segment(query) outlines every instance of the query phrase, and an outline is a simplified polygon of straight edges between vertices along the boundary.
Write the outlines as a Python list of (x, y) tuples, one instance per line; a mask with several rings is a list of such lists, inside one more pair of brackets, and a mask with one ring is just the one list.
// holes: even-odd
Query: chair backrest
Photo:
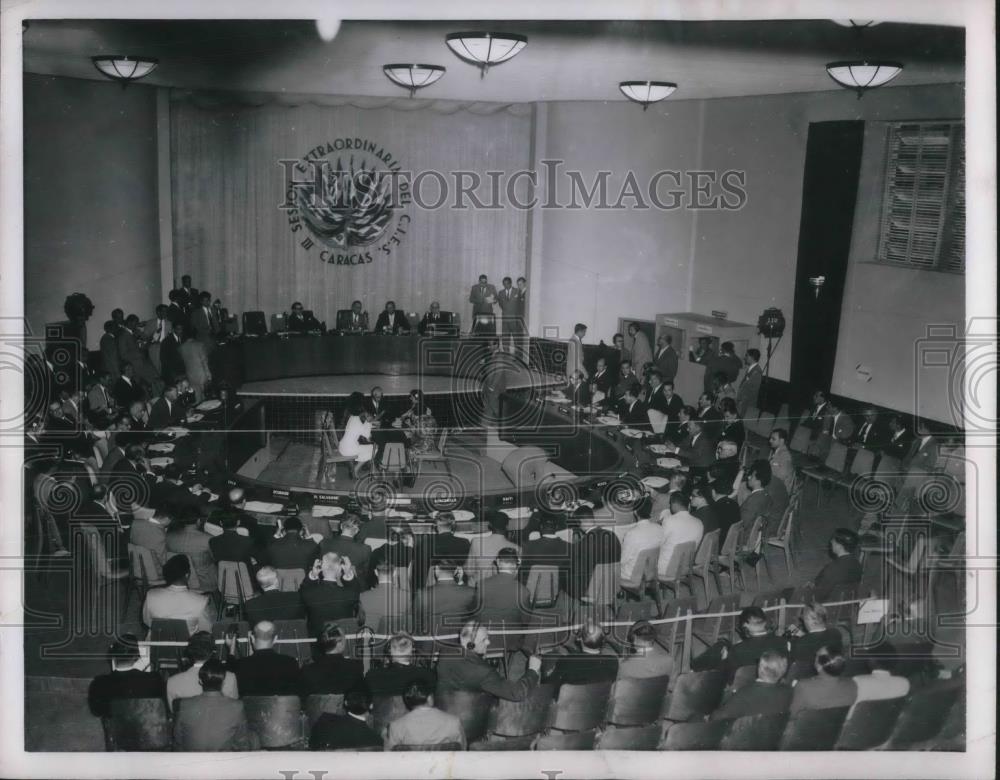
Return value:
[(664, 737), (658, 747), (662, 750), (699, 750), (704, 751), (717, 749), (727, 726), (725, 721), (693, 722), (677, 722), (670, 725)]
[(219, 590), (222, 595), (223, 603), (230, 604), (242, 604), (253, 595), (253, 585), (246, 564), (241, 561), (219, 561), (218, 566), (218, 572)]
[(744, 521), (740, 520), (732, 524), (728, 530), (725, 539), (722, 540), (719, 552), (719, 558), (728, 562), (732, 561), (738, 549), (739, 541), (743, 533)]
[(893, 699), (861, 701), (855, 704), (843, 725), (835, 746), (835, 750), (868, 750), (882, 745), (890, 736), (905, 702), (904, 697)]
[(794, 501), (795, 506), (791, 500), (783, 513), (781, 520), (773, 538), (786, 543), (791, 537), (794, 526), (794, 516), (798, 509), (798, 497)]
[(832, 441), (824, 463), (827, 468), (835, 472), (840, 473), (844, 472), (846, 465), (846, 461), (848, 450), (846, 445), (838, 441)]
[(262, 336), (267, 334), (267, 323), (264, 311), (247, 311), (242, 313), (242, 330), (245, 335), (255, 335)]
[(788, 720), (788, 712), (778, 714), (763, 714), (749, 715), (731, 720), (719, 746), (723, 750), (776, 750), (780, 742)]
[(274, 646), (276, 652), (294, 657), (301, 664), (308, 662), (311, 658), (312, 643), (305, 641), (292, 642), (287, 640), (307, 640), (312, 638), (305, 619), (296, 620), (273, 620), (279, 641)]
[(749, 531), (744, 538), (743, 544), (740, 547), (740, 551), (746, 553), (759, 551), (762, 540), (761, 538), (766, 519), (763, 515), (759, 515), (754, 520)]
[(669, 676), (637, 679), (629, 678), (620, 678), (614, 683), (605, 718), (605, 723), (620, 726), (640, 726), (652, 723), (659, 717), (669, 681)]
[(870, 474), (873, 470), (875, 453), (869, 449), (859, 448), (856, 452), (850, 468), (850, 473), (858, 475), (865, 475)]
[(340, 714), (343, 709), (344, 694), (312, 694), (305, 698), (304, 710), (310, 732), (319, 717), (325, 713)]
[(169, 619), (153, 618), (150, 627), (149, 640), (153, 642), (164, 642), (185, 643), (171, 646), (151, 646), (150, 651), (150, 660), (152, 668), (156, 671), (163, 669), (176, 669), (180, 667), (183, 649), (190, 635), (189, 625), (185, 619)]
[(807, 427), (803, 425), (799, 425), (792, 435), (789, 445), (790, 450), (798, 452), (805, 452), (809, 446), (811, 438), (811, 430)]
[(559, 569), (555, 566), (549, 566), (533, 565), (529, 570), (526, 586), (530, 597), (532, 606), (550, 606), (555, 603), (559, 590)]
[(890, 474), (901, 474), (901, 462), (899, 458), (889, 455), (882, 455), (878, 463), (875, 473), (880, 476)]
[(632, 570), (631, 578), (627, 580), (622, 579), (619, 586), (638, 591), (646, 583), (654, 582), (656, 578), (656, 570), (659, 553), (659, 546), (655, 546), (640, 551)]
[(161, 575), (154, 556), (151, 550), (142, 546), (129, 543), (128, 547), (130, 563), (130, 571), (131, 577), (141, 583), (142, 587), (147, 588), (152, 584), (162, 582)]
[(619, 727), (609, 726), (599, 733), (595, 746), (596, 750), (642, 750), (649, 751), (656, 750), (662, 734), (662, 727), (657, 722), (646, 726), (626, 727)]
[(647, 416), (652, 428), (653, 432), (661, 436), (664, 433), (668, 419), (667, 415), (655, 409), (647, 409)]
[(780, 742), (780, 751), (832, 750), (851, 707), (846, 707), (800, 710), (794, 717), (789, 719)]
[(719, 551), (719, 540), (721, 529), (716, 529), (704, 535), (699, 545), (693, 561), (693, 569), (705, 572), (710, 564), (717, 559)]
[(163, 698), (132, 698), (130, 699), (116, 699), (111, 702), (111, 715), (107, 723), (107, 732), (109, 747), (116, 751), (143, 751), (166, 750), (172, 746), (172, 729), (165, 702)]
[(293, 592), (298, 591), (300, 586), (305, 579), (305, 570), (298, 568), (291, 569), (276, 569), (279, 582), (279, 590), (287, 592)]
[[(226, 635), (232, 628), (238, 637), (248, 638), (250, 628), (249, 623), (244, 620), (236, 621), (232, 619), (222, 619), (213, 623), (211, 632), (217, 648), (221, 650), (220, 640), (225, 640)], [(248, 656), (251, 650), (249, 641), (238, 641), (236, 645), (236, 650), (235, 657), (240, 658)]]
[(889, 741), (889, 747), (893, 749), (904, 749), (932, 739), (938, 735), (965, 687), (958, 685), (934, 686), (918, 690), (910, 694), (897, 720)]
[[(736, 621), (736, 615), (729, 617), (716, 617), (696, 618), (694, 629), (700, 639), (708, 644), (712, 644), (720, 638), (725, 638), (731, 641), (735, 641)], [(707, 615), (719, 615), (739, 611), (742, 598), (742, 592), (719, 595), (711, 601), (707, 609)]]
[(262, 748), (271, 749), (288, 747), (304, 739), (301, 702), (299, 696), (244, 696), (242, 698), (250, 727), (258, 734)]
[(555, 731), (540, 735), (534, 742), (533, 750), (593, 750), (596, 733), (595, 728), (590, 730), (567, 733), (562, 733)]
[(608, 699), (613, 685), (612, 681), (581, 684), (565, 684), (560, 687), (558, 697), (553, 703), (550, 709), (549, 727), (562, 731), (584, 731), (595, 728), (600, 725), (604, 716)]
[(664, 701), (663, 718), (672, 721), (686, 721), (711, 714), (720, 705), (725, 687), (725, 674), (719, 669), (699, 672), (686, 672), (677, 677), (670, 697)]
[[(633, 623), (639, 620), (648, 620), (660, 617), (657, 604), (653, 601), (645, 600), (647, 601), (625, 601), (619, 604), (617, 609), (615, 618), (616, 622), (624, 622)], [(618, 629), (622, 627), (616, 627), (616, 634)]]
[(670, 559), (663, 574), (658, 576), (659, 581), (672, 581), (680, 579), (690, 574), (696, 550), (697, 542), (691, 541), (677, 545), (673, 548)]
[(448, 690), (438, 690), (434, 697), (435, 708), (456, 716), (461, 722), (468, 742), (474, 742), (484, 737), (487, 732), (487, 724), (490, 711), (494, 698), (491, 694), (480, 691)]
[(406, 465), (405, 445), (400, 442), (387, 442), (382, 451), (379, 464), (381, 468), (388, 470), (402, 470)]
[(733, 680), (729, 692), (734, 693), (751, 684), (755, 681), (757, 674), (757, 664), (745, 665), (737, 668), (733, 676)]
[(596, 565), (588, 587), (587, 597), (595, 604), (602, 605), (614, 604), (618, 591), (620, 567), (618, 563), (606, 563)]
[(545, 728), (549, 711), (554, 699), (555, 687), (551, 684), (546, 683), (533, 687), (522, 701), (497, 700), (490, 709), (487, 725), (488, 734), (506, 737), (521, 737), (538, 734)]
[(748, 406), (742, 416), (745, 427), (752, 430), (756, 430), (756, 426), (754, 424), (758, 419), (761, 414), (761, 412), (759, 408), (755, 406)]
[(694, 614), (698, 608), (698, 601), (696, 596), (682, 599), (675, 599), (668, 602), (662, 607), (661, 618), (675, 618), (670, 622), (654, 624), (658, 640), (661, 644), (671, 652), (684, 642), (686, 624), (688, 615)]

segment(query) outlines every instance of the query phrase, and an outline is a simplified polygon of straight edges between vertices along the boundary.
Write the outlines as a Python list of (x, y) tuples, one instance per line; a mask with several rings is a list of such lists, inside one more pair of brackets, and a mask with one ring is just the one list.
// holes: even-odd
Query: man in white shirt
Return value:
[(683, 493), (678, 491), (671, 494), (669, 512), (664, 512), (660, 517), (663, 533), (657, 567), (658, 576), (662, 578), (677, 573), (669, 571), (673, 553), (676, 547), (687, 542), (693, 542), (697, 546), (701, 541), (703, 534), (703, 525), (701, 520), (689, 513), (689, 498)]
[(622, 539), (621, 550), (620, 575), (623, 580), (631, 580), (634, 576), (638, 577), (641, 573), (634, 570), (642, 551), (652, 548), (659, 548), (663, 537), (663, 530), (659, 523), (659, 517), (642, 519), (628, 528)]

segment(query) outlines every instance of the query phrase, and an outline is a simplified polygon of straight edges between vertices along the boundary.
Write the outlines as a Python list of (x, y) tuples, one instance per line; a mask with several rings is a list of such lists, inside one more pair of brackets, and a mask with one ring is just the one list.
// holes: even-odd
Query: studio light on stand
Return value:
[(761, 409), (765, 408), (765, 401), (769, 384), (769, 369), (772, 355), (780, 343), (786, 324), (785, 318), (781, 310), (777, 308), (768, 308), (759, 316), (757, 325), (758, 333), (767, 339), (766, 356), (764, 371), (764, 380), (759, 405)]

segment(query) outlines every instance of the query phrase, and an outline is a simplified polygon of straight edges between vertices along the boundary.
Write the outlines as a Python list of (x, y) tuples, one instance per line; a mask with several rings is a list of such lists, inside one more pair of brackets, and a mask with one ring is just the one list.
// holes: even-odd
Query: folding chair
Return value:
[(154, 557), (152, 551), (144, 547), (129, 543), (128, 548), (130, 567), (129, 593), (135, 591), (139, 597), (140, 605), (145, 599), (149, 588), (165, 585)]
[(300, 619), (296, 620), (274, 620), (276, 634), (279, 640), (274, 646), (276, 652), (294, 657), (302, 665), (311, 659), (312, 637), (309, 632), (306, 620)]
[(704, 751), (717, 750), (728, 725), (725, 721), (696, 721), (694, 722), (678, 722), (670, 725), (658, 747), (661, 750), (697, 750)]
[(710, 715), (721, 703), (725, 688), (725, 674), (719, 669), (699, 672), (686, 672), (677, 677), (672, 693), (665, 698), (661, 712), (662, 718), (669, 721), (680, 722), (690, 721)]
[(582, 604), (603, 609), (609, 614), (613, 614), (616, 597), (619, 588), (620, 572), (620, 563), (615, 563), (597, 564), (591, 578), (586, 596), (581, 599)]
[(400, 694), (391, 696), (373, 696), (372, 708), (369, 718), (371, 727), (377, 732), (381, 734), (390, 723), (406, 714), (408, 710)]
[(791, 579), (795, 565), (793, 546), (794, 524), (798, 502), (790, 499), (775, 535), (766, 540), (767, 546), (776, 547), (782, 550), (786, 567), (786, 573)]
[(526, 585), (531, 601), (531, 606), (538, 608), (548, 608), (554, 605), (560, 591), (559, 584), (559, 568), (555, 566), (549, 566), (533, 565), (529, 570)]
[[(735, 640), (736, 624), (736, 616), (726, 617), (700, 617), (696, 615), (692, 635), (707, 646), (713, 645), (721, 638), (725, 637), (731, 642)], [(706, 610), (708, 615), (718, 615), (739, 612), (743, 593), (736, 592), (716, 597), (710, 602)]]
[(760, 416), (755, 425), (754, 429), (757, 434), (763, 438), (769, 438), (771, 432), (777, 425), (775, 415), (767, 412), (761, 412)]
[(845, 444), (838, 441), (832, 441), (824, 463), (819, 466), (808, 466), (802, 469), (802, 473), (807, 480), (815, 481), (817, 486), (817, 498), (816, 505), (819, 506), (822, 502), (822, 487), (827, 484), (839, 484), (844, 475), (848, 450)]
[(111, 700), (111, 716), (103, 721), (107, 751), (163, 751), (170, 750), (172, 745), (172, 728), (165, 701), (161, 698), (132, 698)]
[(322, 715), (326, 713), (341, 714), (343, 708), (344, 694), (311, 694), (305, 698), (304, 714), (306, 718), (309, 734)]
[(557, 750), (561, 751), (576, 750), (593, 750), (596, 736), (596, 728), (584, 731), (566, 733), (558, 732), (550, 732), (537, 736), (533, 744), (532, 750)]
[(811, 429), (800, 424), (795, 430), (789, 443), (789, 450), (802, 454), (807, 451), (811, 440)]
[(246, 600), (253, 595), (253, 585), (246, 564), (241, 561), (220, 561), (218, 565), (219, 577), (219, 590), (221, 595), (217, 619), (221, 619), (229, 607), (235, 606), (238, 615), (243, 615)]
[[(656, 570), (659, 553), (659, 546), (655, 546), (640, 551), (629, 578), (619, 580), (619, 596), (629, 594), (637, 597), (641, 600), (650, 586), (655, 586), (657, 576)], [(658, 595), (654, 590), (654, 598)]]
[(725, 576), (728, 580), (728, 586), (727, 590), (731, 593), (736, 590), (739, 573), (737, 562), (737, 555), (740, 540), (744, 530), (744, 521), (735, 522), (728, 530), (725, 539), (722, 540), (718, 556), (716, 569), (719, 576)]
[(533, 736), (541, 732), (546, 725), (550, 708), (554, 702), (555, 686), (546, 683), (532, 687), (525, 699), (516, 702), (500, 699), (495, 702), (489, 712), (486, 729), (490, 739), (497, 738), (517, 738)]
[(663, 573), (657, 573), (657, 583), (661, 601), (665, 601), (665, 590), (673, 591), (675, 597), (680, 595), (679, 590), (681, 585), (687, 587), (690, 595), (691, 591), (691, 575), (693, 562), (697, 547), (697, 543), (692, 541), (683, 543), (674, 547), (669, 561)]
[[(721, 590), (717, 576), (720, 529), (716, 529), (704, 535), (699, 545), (692, 564), (691, 575), (693, 593), (693, 580), (698, 579), (702, 581), (704, 596), (703, 606), (707, 607), (708, 603), (716, 596), (721, 595)], [(714, 596), (708, 587), (711, 581), (714, 591)]]
[(732, 695), (755, 681), (757, 676), (757, 663), (738, 667), (734, 673), (732, 681), (727, 690), (727, 697)]
[(940, 686), (933, 684), (927, 688), (916, 690), (908, 696), (890, 737), (885, 747), (893, 750), (914, 750), (934, 739), (941, 731), (964, 690), (964, 680), (957, 685)]
[(164, 619), (154, 618), (150, 626), (149, 641), (154, 642), (171, 642), (176, 644), (172, 645), (158, 646), (154, 645), (150, 647), (150, 663), (153, 670), (158, 671), (174, 669), (179, 671), (182, 661), (182, 654), (190, 635), (187, 621), (183, 619)]
[(614, 684), (604, 720), (606, 724), (617, 726), (640, 726), (654, 723), (660, 716), (669, 681), (668, 675), (659, 677), (636, 679), (619, 677)]
[(755, 591), (761, 588), (764, 573), (771, 582), (771, 575), (764, 551), (765, 547), (763, 536), (767, 518), (761, 515), (756, 517), (743, 543), (737, 553), (735, 559), (736, 567), (739, 572), (741, 581), (745, 585), (744, 569), (753, 568), (756, 578)]

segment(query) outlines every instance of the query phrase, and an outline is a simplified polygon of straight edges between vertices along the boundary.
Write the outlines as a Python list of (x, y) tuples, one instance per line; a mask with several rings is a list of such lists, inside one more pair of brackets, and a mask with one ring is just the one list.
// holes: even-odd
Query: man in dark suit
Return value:
[(362, 748), (376, 748), (381, 750), (383, 743), (382, 737), (367, 724), (367, 717), (372, 706), (372, 695), (362, 687), (345, 692), (343, 703), (345, 714), (323, 713), (313, 726), (309, 741), (309, 750), (314, 751), (355, 750)]
[(738, 449), (742, 448), (746, 438), (746, 434), (743, 422), (739, 419), (735, 404), (731, 399), (724, 399), (723, 408), (723, 422), (719, 440), (727, 440), (735, 443)]
[(456, 524), (453, 513), (447, 512), (440, 512), (435, 519), (436, 533), (432, 535), (422, 535), (416, 541), (412, 577), (413, 587), (418, 590), (424, 587), (428, 570), (432, 566), (442, 561), (464, 561), (469, 557), (470, 541), (454, 535)]
[(740, 519), (740, 511), (739, 506), (735, 500), (728, 495), (732, 489), (732, 483), (718, 482), (710, 482), (710, 488), (712, 495), (712, 504), (713, 514), (720, 530), (719, 543), (721, 548), (732, 525), (738, 523)]
[(578, 599), (586, 595), (596, 567), (603, 564), (619, 563), (621, 559), (621, 544), (616, 534), (598, 526), (593, 526), (584, 534), (583, 538), (573, 544), (570, 555), (572, 563), (567, 591), (571, 597)]
[(343, 332), (359, 334), (367, 332), (368, 328), (368, 313), (364, 311), (361, 301), (356, 300), (352, 302), (351, 311), (338, 313), (337, 329)]
[(279, 579), (276, 570), (269, 566), (264, 566), (257, 572), (256, 579), (262, 591), (245, 602), (245, 611), (248, 623), (253, 626), (263, 621), (288, 620), (305, 619), (306, 613), (299, 591), (280, 591)]
[(190, 311), (198, 305), (199, 297), (199, 290), (192, 287), (192, 280), (190, 275), (183, 275), (181, 281), (181, 286), (172, 291), (179, 306), (186, 312)]
[(876, 452), (880, 451), (888, 441), (888, 435), (879, 422), (877, 409), (869, 407), (864, 410), (863, 417), (864, 421), (855, 433), (852, 441), (852, 445)]
[(470, 617), (475, 609), (477, 595), (475, 589), (462, 584), (463, 572), (460, 562), (440, 560), (434, 565), (432, 575), (434, 583), (416, 594), (414, 601), (414, 621), (419, 630), (427, 632), (434, 632), (440, 629), (444, 632), (453, 631), (455, 626)]
[(163, 380), (167, 383), (174, 383), (178, 377), (185, 375), (186, 371), (184, 361), (180, 351), (181, 339), (181, 334), (186, 326), (182, 322), (176, 324), (166, 336), (160, 346), (160, 360)]
[(365, 685), (373, 696), (402, 696), (413, 682), (422, 682), (432, 687), (436, 686), (437, 678), (436, 672), (432, 669), (414, 664), (414, 643), (412, 638), (407, 632), (400, 632), (393, 635), (389, 641), (390, 662), (388, 666), (371, 668), (365, 678)]
[(592, 392), (594, 393), (599, 392), (605, 395), (606, 402), (610, 402), (612, 392), (614, 387), (615, 377), (608, 368), (605, 357), (600, 357), (597, 361), (595, 371), (590, 383)]
[(638, 383), (634, 383), (625, 389), (623, 398), (619, 404), (618, 411), (620, 422), (627, 427), (650, 431), (651, 427), (648, 416), (646, 405), (638, 399), (639, 389)]
[(184, 297), (180, 290), (175, 289), (168, 292), (168, 297), (169, 303), (167, 316), (175, 328), (178, 324), (182, 324), (187, 328), (189, 324), (187, 314), (187, 309), (184, 303)]
[(621, 400), (627, 388), (633, 385), (639, 385), (640, 381), (632, 367), (630, 360), (625, 359), (620, 362), (615, 378), (615, 384), (612, 393), (613, 397), (616, 402)]
[(571, 374), (569, 383), (566, 386), (564, 391), (573, 406), (586, 406), (590, 404), (591, 397), (590, 388), (584, 380), (583, 372), (575, 371)]
[(228, 667), (236, 676), (238, 688), (241, 696), (282, 696), (299, 694), (301, 689), (301, 676), (298, 663), (294, 657), (279, 653), (274, 649), (277, 634), (275, 625), (269, 621), (262, 621), (253, 626), (249, 636), (253, 652), (249, 657), (236, 658), (236, 635), (227, 633), (225, 647), (229, 650)]
[(441, 312), (439, 301), (433, 301), (430, 305), (429, 311), (422, 318), (418, 326), (418, 332), (422, 335), (435, 335), (437, 331), (443, 329), (447, 332), (447, 326), (452, 325), (452, 316), (450, 312), (446, 313)]
[(242, 562), (246, 565), (251, 576), (254, 576), (254, 559), (255, 541), (248, 535), (244, 536), (238, 533), (237, 529), (240, 525), (238, 516), (231, 512), (224, 512), (218, 519), (223, 531), (221, 535), (214, 537), (209, 543), (212, 554), (216, 562), (228, 561), (235, 562)]
[(707, 469), (715, 460), (715, 444), (704, 431), (703, 421), (693, 416), (687, 423), (688, 429), (688, 437), (673, 448), (676, 454), (687, 461), (690, 467), (701, 470)]
[(131, 363), (135, 379), (147, 385), (153, 394), (158, 394), (162, 385), (159, 375), (139, 344), (139, 317), (134, 314), (129, 314), (123, 327), (118, 331), (117, 339), (119, 362), (124, 372), (123, 363)]
[(888, 426), (890, 434), (884, 446), (884, 454), (897, 458), (902, 462), (907, 459), (914, 444), (914, 437), (897, 414), (889, 417)]
[(508, 701), (523, 701), (538, 683), (541, 666), (541, 658), (533, 655), (529, 658), (528, 667), (523, 676), (516, 680), (504, 679), (484, 658), (490, 641), (488, 629), (475, 620), (465, 623), (460, 632), (461, 653), (443, 653), (438, 665), (438, 692), (459, 690), (472, 691), (482, 691)]
[(116, 406), (122, 409), (128, 409), (132, 401), (144, 401), (147, 393), (135, 377), (135, 370), (131, 363), (126, 362), (119, 365), (121, 373), (115, 385), (113, 393)]
[(109, 647), (107, 656), (112, 672), (95, 677), (89, 686), (88, 697), (89, 708), (93, 715), (103, 718), (111, 717), (111, 703), (116, 700), (143, 698), (161, 698), (165, 696), (165, 685), (162, 677), (157, 673), (143, 670), (144, 666), (140, 658), (137, 638), (132, 634), (124, 634)]
[(542, 682), (558, 686), (564, 684), (582, 684), (614, 681), (618, 675), (619, 660), (617, 654), (607, 645), (603, 627), (596, 620), (588, 619), (577, 635), (578, 647), (572, 648), (567, 652), (547, 654), (543, 659)]
[(175, 751), (203, 752), (220, 751), (246, 751), (259, 749), (259, 739), (255, 731), (249, 728), (243, 702), (238, 699), (232, 699), (221, 693), (226, 677), (226, 670), (221, 661), (210, 659), (202, 665), (198, 675), (203, 694), (185, 699), (174, 722), (173, 743)]
[(758, 404), (758, 398), (763, 377), (763, 371), (759, 364), (760, 352), (756, 348), (751, 348), (746, 351), (745, 362), (747, 367), (743, 377), (738, 387), (736, 401), (738, 414), (743, 417), (747, 410), (752, 407), (756, 408)]
[(332, 622), (325, 625), (317, 637), (317, 649), (321, 654), (319, 658), (301, 669), (301, 696), (317, 694), (342, 694), (364, 687), (364, 669), (361, 659), (345, 658), (346, 640), (344, 633), (337, 624)]
[(538, 539), (525, 541), (522, 546), (521, 565), (521, 580), (526, 582), (532, 566), (554, 566), (560, 570), (560, 589), (565, 589), (565, 581), (569, 571), (571, 547), (565, 540), (556, 535), (560, 523), (556, 517), (546, 514), (541, 519), (539, 529), (540, 535)]
[[(771, 513), (771, 500), (766, 490), (771, 481), (771, 475), (770, 466), (766, 460), (760, 459), (755, 461), (746, 469), (745, 482), (750, 491), (740, 506), (741, 519), (744, 523), (744, 532), (748, 533), (755, 519), (759, 516), (770, 517)], [(767, 527), (763, 531), (767, 536)]]
[(303, 333), (321, 330), (322, 326), (316, 319), (312, 312), (305, 312), (301, 302), (296, 301), (292, 304), (291, 311), (286, 321), (286, 326), (289, 331), (295, 333)]
[(280, 537), (269, 540), (262, 554), (262, 562), (276, 569), (300, 569), (307, 573), (312, 567), (315, 560), (321, 556), (320, 547), (306, 534), (300, 517), (294, 516), (281, 521), (282, 531)]
[(189, 316), (191, 335), (196, 339), (204, 344), (206, 352), (210, 353), (214, 347), (221, 330), (221, 326), (211, 306), (211, 295), (207, 292), (200, 292), (197, 306), (190, 311)]
[(513, 285), (511, 277), (503, 277), (501, 290), (497, 293), (497, 302), (501, 311), (501, 338), (504, 346), (508, 348), (512, 347), (516, 336), (520, 333), (518, 326), (523, 320), (523, 300)]
[(669, 335), (661, 335), (657, 340), (657, 349), (654, 355), (654, 365), (661, 373), (664, 382), (668, 382), (672, 383), (677, 373), (678, 367), (678, 356), (676, 351), (672, 345), (672, 337)]
[(362, 582), (362, 590), (367, 589), (370, 579), (370, 567), (371, 549), (367, 544), (356, 541), (356, 537), (360, 529), (360, 525), (357, 518), (352, 515), (345, 515), (340, 524), (340, 533), (324, 540), (320, 546), (320, 554), (334, 553), (350, 560)]
[(164, 387), (163, 395), (154, 402), (150, 411), (149, 428), (153, 430), (161, 430), (166, 427), (179, 425), (183, 421), (185, 414), (184, 406), (178, 401), (178, 387), (174, 384), (169, 384)]
[(833, 559), (822, 568), (815, 578), (813, 584), (813, 597), (820, 602), (827, 600), (837, 588), (856, 586), (862, 580), (863, 568), (857, 556), (860, 545), (859, 535), (847, 528), (837, 528), (829, 542), (829, 552)]
[(367, 413), (370, 421), (378, 421), (380, 425), (387, 419), (391, 419), (388, 409), (388, 405), (384, 398), (381, 386), (376, 386), (371, 389), (370, 394), (364, 401), (364, 408)]
[[(512, 627), (527, 624), (529, 619), (530, 595), (518, 577), (518, 552), (513, 548), (508, 547), (499, 551), (494, 562), (494, 575), (481, 580), (478, 585), (478, 606), (476, 617), (483, 624), (495, 627)], [(520, 637), (508, 637), (508, 641), (512, 639), (520, 639)]]
[(721, 432), (722, 420), (721, 412), (715, 406), (714, 401), (711, 395), (707, 393), (703, 393), (699, 396), (696, 412), (696, 417), (704, 423), (703, 431), (712, 439), (716, 441)]
[(712, 720), (727, 720), (752, 715), (775, 715), (788, 712), (791, 704), (793, 689), (781, 681), (787, 671), (788, 665), (787, 656), (778, 651), (770, 650), (762, 654), (757, 663), (757, 679), (735, 693), (711, 715)]
[(110, 374), (113, 381), (117, 381), (120, 371), (120, 360), (118, 352), (117, 338), (118, 326), (113, 320), (109, 320), (104, 323), (104, 332), (100, 340), (100, 350), (102, 362), (102, 369)]
[(484, 334), (495, 335), (496, 331), (493, 307), (496, 301), (497, 293), (495, 286), (488, 283), (488, 277), (484, 274), (479, 276), (478, 284), (471, 286), (469, 301), (473, 307), (472, 315), (473, 319), (471, 332), (475, 334)]
[(397, 311), (394, 301), (388, 301), (385, 305), (384, 311), (380, 314), (376, 321), (375, 332), (380, 334), (389, 333), (395, 335), (404, 334), (408, 334), (410, 330), (410, 324), (405, 315), (402, 311)]

